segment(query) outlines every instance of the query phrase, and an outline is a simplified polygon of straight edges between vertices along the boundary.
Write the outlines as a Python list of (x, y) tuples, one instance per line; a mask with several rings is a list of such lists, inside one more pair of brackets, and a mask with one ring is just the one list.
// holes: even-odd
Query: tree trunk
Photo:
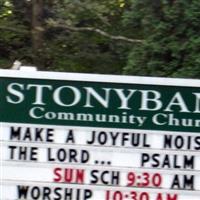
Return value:
[(44, 11), (43, 6), (44, 8), (44, 4), (43, 0), (32, 0), (32, 42), (33, 56), (33, 60), (34, 64), (38, 67), (42, 67), (43, 64), (41, 54), (42, 56), (42, 52), (44, 41), (44, 36), (43, 38), (44, 30), (43, 23)]

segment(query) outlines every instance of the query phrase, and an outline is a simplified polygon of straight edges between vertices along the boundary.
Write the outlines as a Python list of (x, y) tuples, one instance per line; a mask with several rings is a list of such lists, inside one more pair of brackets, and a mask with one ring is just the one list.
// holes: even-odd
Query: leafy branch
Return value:
[(27, 30), (16, 28), (8, 26), (0, 26), (0, 30), (14, 32), (15, 33), (19, 33), (26, 34), (30, 31)]
[(119, 35), (115, 35), (109, 34), (109, 33), (98, 28), (92, 27), (79, 27), (69, 26), (68, 24), (64, 23), (56, 22), (52, 20), (48, 20), (48, 24), (52, 27), (57, 28), (62, 28), (70, 31), (79, 32), (93, 32), (105, 37), (110, 38), (108, 39), (114, 40), (123, 41), (131, 43), (144, 43), (144, 40), (139, 39), (135, 39)]

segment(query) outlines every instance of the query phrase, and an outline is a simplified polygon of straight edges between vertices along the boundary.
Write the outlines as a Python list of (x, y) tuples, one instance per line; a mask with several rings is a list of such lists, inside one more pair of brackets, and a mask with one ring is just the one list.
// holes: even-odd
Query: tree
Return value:
[(146, 0), (141, 1), (135, 0), (132, 3), (132, 8), (130, 12), (126, 14), (126, 20), (134, 26), (139, 29), (141, 34), (145, 40), (144, 44), (135, 46), (132, 50), (129, 55), (128, 63), (124, 70), (126, 74), (154, 76), (186, 77), (200, 77), (200, 39), (199, 35), (200, 25), (198, 22), (200, 21), (200, 1), (183, 0), (158, 0), (154, 1)]
[[(8, 44), (3, 44), (4, 52), (10, 49), (6, 54), (6, 59), (11, 60), (19, 59), (25, 64), (33, 64), (43, 69), (50, 70), (71, 71), (103, 73), (122, 73), (122, 69), (126, 62), (126, 56), (132, 44), (141, 43), (140, 39), (130, 38), (127, 34), (127, 28), (123, 26), (122, 21), (123, 13), (129, 7), (128, 0), (104, 0), (100, 1), (96, 0), (87, 0), (83, 1), (77, 0), (34, 0), (30, 1), (24, 0), (19, 1), (15, 0), (3, 0), (5, 4), (9, 3), (10, 7), (10, 15), (2, 28), (4, 32), (3, 35), (15, 35), (15, 38), (19, 38), (20, 45), (15, 48), (8, 48)], [(15, 45), (15, 42), (9, 40), (9, 46)], [(7, 24), (13, 24), (14, 22), (15, 26), (7, 26)]]
[(77, 0), (1, 0), (0, 5), (0, 67), (10, 66), (13, 61), (18, 59), (24, 64), (30, 64), (38, 66), (41, 70), (73, 71), (95, 73), (122, 74), (121, 73), (137, 75), (181, 77), (200, 77), (200, 71), (199, 67), (200, 61), (199, 55), (200, 41), (199, 36), (200, 22), (200, 2), (195, 0), (141, 0)]
[(29, 61), (28, 57), (30, 44), (29, 31), (29, 26), (28, 28), (29, 21), (28, 10), (28, 5), (27, 1), (22, 0), (20, 1), (14, 0), (10, 1), (6, 0), (2, 0), (0, 3), (0, 53), (1, 51), (0, 58), (0, 67), (3, 68), (7, 67), (12, 66), (12, 63), (17, 59), (24, 60)]
[[(122, 69), (126, 62), (126, 55), (133, 43), (141, 42), (142, 41), (126, 36), (126, 32), (127, 28), (123, 26), (122, 21), (123, 12), (128, 8), (123, 7), (123, 1), (114, 0), (108, 1), (87, 0), (83, 1), (66, 0), (59, 4), (54, 4), (51, 14), (47, 21), (47, 30), (48, 40), (52, 40), (49, 45), (61, 46), (57, 52), (51, 50), (55, 48), (53, 46), (49, 47), (50, 53), (47, 55), (51, 55), (49, 60), (55, 65), (59, 67), (59, 70), (66, 70), (66, 65), (68, 71), (75, 71), (103, 73), (122, 73)], [(58, 36), (55, 38), (55, 33)]]
[(43, 64), (41, 61), (42, 60), (42, 56), (41, 56), (44, 43), (44, 31), (45, 31), (43, 26), (44, 22), (44, 4), (43, 0), (32, 0), (32, 4), (31, 6), (32, 10), (31, 25), (31, 35), (32, 41), (33, 59), (33, 63), (37, 66), (39, 66)]

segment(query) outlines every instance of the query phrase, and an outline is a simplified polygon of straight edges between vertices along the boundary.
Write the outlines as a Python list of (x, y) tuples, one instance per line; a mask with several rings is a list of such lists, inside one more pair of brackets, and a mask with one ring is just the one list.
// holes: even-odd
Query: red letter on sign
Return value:
[(55, 182), (60, 182), (61, 181), (61, 177), (60, 172), (61, 172), (61, 168), (55, 168), (54, 170), (54, 174), (56, 177), (54, 179)]
[(177, 194), (175, 194), (172, 196), (169, 194), (167, 194), (167, 200), (177, 200), (178, 198), (177, 199)]

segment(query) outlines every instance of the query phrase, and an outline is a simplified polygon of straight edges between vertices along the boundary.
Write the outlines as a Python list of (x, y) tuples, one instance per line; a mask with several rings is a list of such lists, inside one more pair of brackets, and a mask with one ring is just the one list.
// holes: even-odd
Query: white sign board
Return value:
[(185, 85), (185, 80), (179, 79), (168, 79), (91, 75), (36, 72), (26, 73), (18, 72), (12, 73), (6, 70), (2, 70), (0, 80), (1, 99), (0, 104), (0, 118), (1, 122), (0, 135), (1, 186), (0, 200), (117, 200), (199, 200), (200, 194), (200, 81), (187, 80), (189, 84)]

